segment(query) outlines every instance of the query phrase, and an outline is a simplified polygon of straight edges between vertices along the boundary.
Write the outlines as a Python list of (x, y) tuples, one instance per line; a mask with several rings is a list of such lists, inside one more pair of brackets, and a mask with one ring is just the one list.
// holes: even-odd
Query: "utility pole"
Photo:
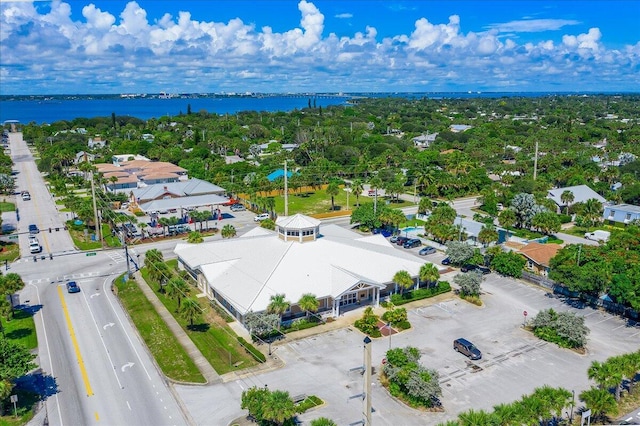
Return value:
[(124, 244), (125, 254), (127, 269), (127, 278), (129, 278), (131, 277), (130, 260), (129, 261), (128, 247), (125, 240)]
[(535, 146), (534, 166), (533, 176), (533, 180), (535, 181), (537, 176), (537, 171), (538, 153), (538, 141), (536, 141)]
[(372, 359), (372, 350), (371, 339), (367, 336), (364, 340), (364, 365), (365, 369), (364, 376), (364, 394), (364, 410), (365, 426), (370, 426), (372, 423), (371, 413), (372, 409), (371, 395), (372, 381), (371, 367)]
[(287, 161), (285, 158), (284, 165), (284, 216), (288, 216), (288, 186), (287, 165)]
[[(102, 239), (101, 224), (99, 223), (97, 207), (95, 190), (94, 177), (93, 169), (90, 170), (91, 177), (90, 181), (91, 185), (92, 196), (92, 200), (94, 216), (94, 221), (95, 227), (96, 237), (100, 242), (102, 248)], [(87, 160), (86, 153), (85, 154), (85, 161)]]

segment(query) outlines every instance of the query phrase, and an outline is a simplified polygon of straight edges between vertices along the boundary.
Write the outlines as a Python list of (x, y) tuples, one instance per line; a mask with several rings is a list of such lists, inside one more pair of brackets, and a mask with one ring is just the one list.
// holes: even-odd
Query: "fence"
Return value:
[(549, 289), (555, 293), (560, 294), (569, 298), (579, 299), (594, 308), (603, 308), (608, 312), (626, 317), (637, 321), (640, 317), (640, 313), (633, 309), (613, 301), (600, 298), (576, 291), (572, 291), (566, 287), (546, 277), (523, 271), (522, 278), (524, 280)]

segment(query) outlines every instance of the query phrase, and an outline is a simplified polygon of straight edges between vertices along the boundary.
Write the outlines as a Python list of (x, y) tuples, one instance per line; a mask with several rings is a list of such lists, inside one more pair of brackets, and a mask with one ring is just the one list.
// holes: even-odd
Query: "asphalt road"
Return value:
[[(19, 221), (11, 223), (18, 231), (22, 257), (34, 256), (29, 252), (28, 237), (28, 224), (36, 224), (41, 232), (36, 235), (43, 249), (42, 254), (48, 256), (49, 253), (59, 253), (75, 251), (72, 241), (68, 233), (64, 231), (64, 215), (60, 215), (52, 198), (45, 185), (44, 180), (37, 168), (32, 154), (22, 137), (22, 133), (9, 133), (9, 144), (11, 151), (11, 156), (14, 163), (14, 169), (18, 172), (16, 176), (16, 206), (18, 210)], [(25, 202), (19, 194), (25, 190), (29, 191), (32, 199)]]
[[(63, 230), (64, 214), (58, 212), (27, 147), (20, 134), (10, 133), (10, 145), (17, 173), (17, 192), (28, 189), (32, 199), (24, 202), (20, 196), (16, 197), (20, 218), (15, 224), (20, 233), (21, 259), (9, 265), (9, 271), (20, 274), (26, 285), (20, 296), (20, 304), (37, 312), (34, 316), (38, 338), (38, 356), (36, 360), (43, 373), (36, 381), (38, 387), (47, 394), (46, 409), (34, 419), (34, 424), (43, 424), (45, 415), (50, 425), (180, 425), (189, 423), (170, 387), (159, 372), (111, 290), (111, 283), (114, 277), (127, 269), (123, 250), (100, 251), (93, 256), (77, 252), (68, 233)], [(39, 254), (35, 261), (29, 252), (27, 240), (29, 223), (37, 224), (41, 231), (37, 236), (43, 248), (43, 260)], [(75, 279), (82, 292), (71, 294), (67, 292), (65, 283)], [(166, 249), (171, 252), (175, 242), (168, 242)]]

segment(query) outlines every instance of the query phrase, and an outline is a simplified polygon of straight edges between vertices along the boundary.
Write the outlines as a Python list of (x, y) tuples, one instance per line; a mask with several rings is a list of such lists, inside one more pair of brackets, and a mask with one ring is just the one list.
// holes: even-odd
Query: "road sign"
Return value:
[(85, 254), (87, 255), (85, 256), (94, 256), (98, 253), (94, 252), (90, 252)]
[(525, 315), (525, 318), (528, 314), (526, 310), (523, 312), (524, 317)]

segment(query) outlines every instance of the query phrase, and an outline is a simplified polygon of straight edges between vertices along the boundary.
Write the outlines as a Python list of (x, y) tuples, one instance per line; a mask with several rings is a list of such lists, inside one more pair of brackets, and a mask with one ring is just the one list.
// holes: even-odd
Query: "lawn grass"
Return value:
[(34, 313), (26, 310), (18, 309), (14, 311), (13, 318), (8, 322), (4, 317), (0, 318), (5, 335), (6, 338), (22, 345), (28, 349), (32, 350), (38, 347), (38, 344), (33, 314)]
[[(84, 229), (78, 229), (74, 227), (69, 227), (68, 229), (75, 246), (80, 250), (85, 251), (96, 250), (102, 248), (102, 245), (100, 241), (91, 241), (90, 239), (91, 231), (85, 239), (84, 233)], [(108, 224), (102, 224), (102, 230), (104, 238), (104, 242), (107, 247), (120, 247), (121, 245), (120, 240), (116, 237), (112, 235)]]
[(159, 315), (153, 306), (142, 292), (134, 280), (123, 281), (123, 274), (116, 279), (115, 283), (119, 298), (163, 373), (171, 379), (184, 382), (205, 383), (206, 381), (191, 358), (177, 340), (166, 324)]
[[(312, 192), (300, 192), (290, 193), (288, 197), (288, 212), (290, 215), (298, 213), (309, 215), (311, 214), (331, 212), (331, 197), (327, 195), (326, 190), (320, 189)], [(347, 205), (347, 193), (341, 188), (340, 193), (334, 197), (334, 205), (337, 210), (352, 210), (357, 207), (355, 195), (349, 194), (349, 202)], [(277, 214), (284, 215), (284, 195), (275, 196), (275, 210)], [(396, 208), (406, 207), (414, 204), (406, 201), (400, 200), (400, 202), (390, 204), (391, 207)], [(359, 203), (360, 205), (374, 202), (373, 197), (359, 196)], [(385, 197), (378, 197), (378, 202), (381, 206), (390, 200)]]
[(16, 260), (16, 259), (20, 257), (19, 245), (15, 243), (8, 243), (0, 241), (0, 263), (4, 263), (4, 261), (12, 262)]
[[(6, 339), (19, 344), (30, 350), (35, 350), (38, 346), (35, 324), (32, 311), (22, 310), (15, 310), (12, 320), (8, 321), (2, 316), (0, 320), (4, 333)], [(12, 404), (6, 404), (4, 415), (0, 417), (0, 426), (15, 426), (27, 424), (34, 416), (33, 406), (40, 397), (36, 393), (22, 389), (19, 385), (13, 389), (12, 394), (18, 395), (18, 402), (16, 407), (17, 415), (15, 418)]]
[(0, 203), (0, 212), (6, 212), (15, 211), (16, 208), (14, 203), (6, 202), (7, 201), (3, 201), (1, 202)]
[[(204, 356), (219, 375), (257, 365), (255, 359), (238, 343), (236, 335), (223, 319), (209, 306), (209, 301), (207, 297), (198, 298), (203, 314), (200, 320), (191, 328), (186, 320), (178, 314), (178, 304), (177, 300), (169, 298), (163, 293), (159, 293), (159, 285), (148, 278), (148, 269), (143, 267), (141, 271), (144, 278), (165, 306), (172, 314)], [(198, 291), (195, 287), (189, 287), (188, 297), (195, 297)], [(177, 260), (167, 261), (170, 270), (174, 271)]]

